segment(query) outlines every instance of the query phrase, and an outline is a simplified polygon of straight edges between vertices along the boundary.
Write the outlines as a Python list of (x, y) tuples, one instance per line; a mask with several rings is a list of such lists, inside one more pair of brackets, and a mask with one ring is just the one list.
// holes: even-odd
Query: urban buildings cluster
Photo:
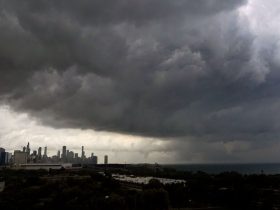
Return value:
[[(22, 150), (15, 150), (13, 154), (12, 153), (6, 152), (4, 148), (0, 148), (0, 165), (10, 165), (31, 164), (63, 163), (84, 164), (97, 164), (98, 162), (98, 157), (93, 154), (92, 152), (90, 157), (86, 157), (85, 153), (84, 146), (81, 147), (81, 152), (79, 157), (79, 153), (76, 153), (72, 151), (68, 150), (66, 146), (63, 146), (62, 149), (57, 151), (57, 154), (50, 157), (48, 155), (48, 150), (47, 146), (43, 148), (41, 147), (40, 147), (36, 150), (31, 151), (29, 141), (26, 147), (25, 145)], [(106, 154), (104, 157), (104, 164), (108, 164), (108, 157)]]

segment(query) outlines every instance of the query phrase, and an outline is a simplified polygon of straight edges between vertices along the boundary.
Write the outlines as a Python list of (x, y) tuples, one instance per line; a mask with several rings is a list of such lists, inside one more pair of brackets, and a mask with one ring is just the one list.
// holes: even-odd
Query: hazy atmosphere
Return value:
[(49, 154), (53, 154), (64, 145), (78, 152), (85, 146), (87, 156), (92, 152), (98, 155), (109, 154), (109, 162), (124, 163), (168, 163), (279, 162), (280, 158), (280, 17), (280, 2), (276, 0), (102, 0), (27, 0), (23, 1), (11, 0), (0, 0), (0, 146), (9, 151), (22, 148), (29, 141), (32, 149), (48, 146)]

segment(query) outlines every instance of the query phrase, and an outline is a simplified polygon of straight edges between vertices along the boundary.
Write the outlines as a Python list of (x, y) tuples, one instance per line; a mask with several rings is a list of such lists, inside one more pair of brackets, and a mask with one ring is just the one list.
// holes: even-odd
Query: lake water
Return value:
[(194, 172), (201, 171), (208, 173), (214, 174), (233, 171), (238, 172), (244, 174), (262, 174), (260, 173), (269, 174), (280, 174), (280, 163), (255, 163), (253, 164), (172, 164), (164, 165), (164, 167), (173, 168), (179, 171), (190, 171)]

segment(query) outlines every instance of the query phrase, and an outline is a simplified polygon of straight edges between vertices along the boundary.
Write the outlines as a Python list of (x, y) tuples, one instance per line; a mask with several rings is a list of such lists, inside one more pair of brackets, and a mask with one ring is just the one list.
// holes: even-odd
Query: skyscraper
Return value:
[(58, 150), (57, 155), (58, 159), (60, 159), (61, 155), (60, 154), (60, 150)]
[(42, 147), (39, 147), (38, 150), (38, 158), (41, 159), (42, 157)]
[(5, 160), (5, 155), (6, 153), (4, 148), (0, 148), (0, 165), (4, 165), (6, 161)]
[(47, 155), (47, 147), (48, 146), (44, 147), (44, 156), (46, 159)]
[(62, 149), (62, 157), (61, 157), (63, 161), (66, 161), (66, 146), (63, 146)]
[(30, 146), (29, 142), (28, 142), (26, 150), (28, 157), (30, 154)]
[(104, 164), (108, 164), (108, 155), (105, 155), (104, 158)]
[(81, 155), (82, 160), (86, 158), (85, 157), (84, 146), (82, 146), (82, 150)]

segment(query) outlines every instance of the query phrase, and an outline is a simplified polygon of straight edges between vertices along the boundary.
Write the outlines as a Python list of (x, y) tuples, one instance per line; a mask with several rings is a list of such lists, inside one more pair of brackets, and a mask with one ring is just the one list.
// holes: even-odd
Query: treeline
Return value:
[(187, 184), (178, 184), (162, 185), (159, 181), (152, 179), (148, 185), (126, 185), (113, 179), (111, 173), (117, 171), (106, 170), (105, 176), (90, 169), (85, 169), (77, 171), (70, 171), (64, 170), (47, 172), (43, 170), (33, 171), (21, 170), (17, 171), (13, 170), (8, 170), (0, 171), (0, 177), (3, 177), (6, 182), (6, 188), (0, 195), (0, 209), (76, 209), (111, 210), (162, 210), (186, 208), (198, 208), (217, 207), (217, 209), (240, 210), (276, 209), (279, 208), (280, 195), (279, 191), (280, 187), (280, 175), (243, 175), (233, 172), (224, 173), (216, 175), (212, 175), (201, 172), (192, 173), (188, 172), (177, 172), (173, 170), (158, 170), (142, 169), (140, 172), (138, 168), (136, 170), (130, 169), (117, 172), (132, 173), (136, 175), (145, 174), (151, 176), (159, 176), (169, 178), (178, 178), (187, 180)]
[(53, 170), (49, 173), (43, 170), (33, 171), (21, 170), (17, 171), (13, 170), (0, 171), (0, 175), (6, 182), (6, 189), (0, 195), (0, 208), (3, 209), (79, 209), (106, 210), (124, 210), (132, 209), (139, 210), (145, 209), (150, 210), (154, 209), (165, 210), (169, 208), (169, 200), (167, 191), (162, 188), (156, 188), (147, 186), (142, 191), (126, 189), (107, 172), (105, 176), (90, 170), (72, 171), (57, 171)]

